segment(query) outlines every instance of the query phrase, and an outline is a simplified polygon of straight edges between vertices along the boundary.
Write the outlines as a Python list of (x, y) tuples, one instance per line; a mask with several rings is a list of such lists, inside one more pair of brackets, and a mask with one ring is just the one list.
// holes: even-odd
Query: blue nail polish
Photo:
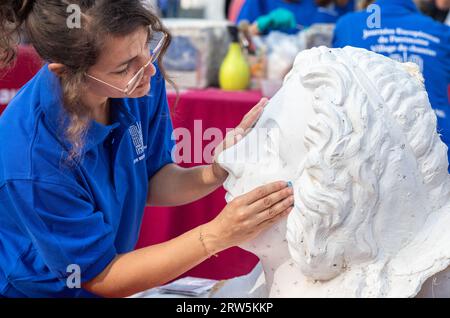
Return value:
[(293, 187), (293, 184), (290, 180), (288, 183), (287, 181), (287, 186), (291, 188)]

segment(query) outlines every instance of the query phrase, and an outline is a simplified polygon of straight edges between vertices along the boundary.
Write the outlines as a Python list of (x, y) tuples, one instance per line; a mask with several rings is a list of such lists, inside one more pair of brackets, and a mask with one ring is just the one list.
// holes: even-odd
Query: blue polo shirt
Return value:
[[(314, 0), (302, 0), (297, 3), (288, 3), (282, 0), (246, 0), (238, 17), (237, 21), (247, 20), (251, 23), (255, 22), (258, 17), (268, 14), (272, 11), (281, 8), (287, 9), (294, 13), (297, 23), (303, 27), (307, 27), (315, 23), (336, 23), (339, 17), (349, 12), (354, 11), (355, 5), (354, 0), (350, 0), (346, 6), (342, 7), (332, 4), (325, 7), (320, 7), (316, 5)], [(292, 30), (281, 30), (288, 33), (294, 33), (300, 31), (297, 29)]]
[(95, 296), (82, 289), (69, 289), (67, 282), (76, 283), (76, 273), (80, 270), (81, 283), (87, 282), (99, 275), (116, 256), (134, 250), (137, 241), (146, 201), (149, 180), (164, 166), (172, 162), (171, 155), (173, 144), (171, 139), (172, 127), (167, 101), (164, 80), (159, 70), (151, 80), (151, 94), (137, 99), (112, 99), (111, 104), (111, 116), (113, 124), (108, 126), (92, 122), (87, 134), (83, 160), (76, 164), (68, 165), (67, 158), (69, 144), (62, 130), (67, 124), (67, 114), (63, 111), (61, 103), (61, 88), (58, 80), (45, 66), (17, 95), (0, 118), (0, 296), (11, 297), (88, 297)]
[(380, 28), (369, 28), (367, 24), (368, 17), (374, 13), (363, 11), (346, 15), (339, 20), (336, 26), (333, 43), (333, 47), (340, 47), (351, 46), (364, 48), (392, 58), (401, 62), (413, 62), (419, 65), (424, 75), (426, 89), (428, 93), (430, 102), (437, 115), (438, 121), (438, 130), (446, 144), (450, 147), (450, 98), (448, 94), (448, 87), (450, 83), (450, 27), (435, 21), (419, 12), (412, 0), (379, 0), (374, 3), (380, 6)]

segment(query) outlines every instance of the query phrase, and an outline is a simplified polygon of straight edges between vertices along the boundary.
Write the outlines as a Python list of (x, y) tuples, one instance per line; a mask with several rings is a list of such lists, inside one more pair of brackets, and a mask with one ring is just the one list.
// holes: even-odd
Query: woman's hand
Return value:
[(215, 178), (218, 180), (218, 184), (222, 184), (228, 176), (228, 172), (224, 169), (217, 163), (217, 159), (220, 154), (225, 150), (233, 146), (245, 137), (250, 131), (261, 115), (264, 109), (268, 102), (267, 98), (264, 98), (246, 114), (240, 124), (226, 135), (224, 141), (215, 148), (214, 153), (214, 157), (212, 166), (212, 170)]
[(258, 188), (248, 193), (237, 198), (228, 204), (214, 220), (204, 226), (204, 232), (206, 248), (212, 253), (216, 253), (228, 248), (238, 245), (253, 239), (287, 215), (292, 211), (294, 202), (293, 189), (289, 182), (276, 182)]

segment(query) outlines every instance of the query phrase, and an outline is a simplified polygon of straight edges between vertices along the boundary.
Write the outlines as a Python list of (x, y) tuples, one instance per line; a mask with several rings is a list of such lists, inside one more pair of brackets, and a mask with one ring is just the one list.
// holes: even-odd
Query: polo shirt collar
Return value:
[[(40, 103), (46, 118), (47, 123), (55, 132), (57, 137), (69, 148), (71, 143), (64, 137), (64, 132), (69, 124), (69, 117), (62, 105), (62, 89), (58, 78), (48, 68), (46, 64), (41, 71), (40, 85), (39, 89), (40, 95)], [(128, 127), (136, 122), (136, 118), (130, 111), (127, 104), (124, 99), (111, 99), (111, 117), (114, 123), (110, 125), (104, 125), (92, 120), (85, 138), (85, 145), (82, 152), (87, 152), (103, 142), (110, 134), (115, 129), (122, 125)]]

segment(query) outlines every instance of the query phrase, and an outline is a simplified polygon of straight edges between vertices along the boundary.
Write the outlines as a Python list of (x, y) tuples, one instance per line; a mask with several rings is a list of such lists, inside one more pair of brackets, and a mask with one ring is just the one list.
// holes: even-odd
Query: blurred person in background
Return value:
[(180, 5), (179, 0), (149, 0), (156, 3), (163, 18), (174, 18), (178, 16), (179, 14), (179, 7)]
[(355, 0), (258, 0), (247, 0), (243, 5), (240, 13), (237, 19), (238, 23), (245, 20), (253, 24), (251, 29), (253, 34), (265, 34), (275, 30), (290, 33), (297, 33), (302, 29), (316, 23), (335, 23), (342, 15), (355, 10)]
[(425, 14), (442, 23), (449, 25), (450, 21), (450, 16), (449, 12), (450, 4), (450, 0), (419, 0), (418, 5), (419, 9)]
[[(450, 27), (436, 21), (420, 12), (412, 0), (378, 0), (373, 3), (380, 7), (379, 26), (375, 20), (374, 11), (362, 11), (349, 14), (341, 18), (336, 26), (333, 42), (333, 47), (340, 47), (351, 46), (364, 48), (392, 58), (401, 62), (413, 62), (419, 65), (425, 79), (425, 84), (429, 97), (430, 103), (436, 112), (438, 120), (438, 128), (444, 142), (450, 146), (450, 98), (449, 94), (450, 76)], [(444, 3), (449, 1), (440, 1)]]

